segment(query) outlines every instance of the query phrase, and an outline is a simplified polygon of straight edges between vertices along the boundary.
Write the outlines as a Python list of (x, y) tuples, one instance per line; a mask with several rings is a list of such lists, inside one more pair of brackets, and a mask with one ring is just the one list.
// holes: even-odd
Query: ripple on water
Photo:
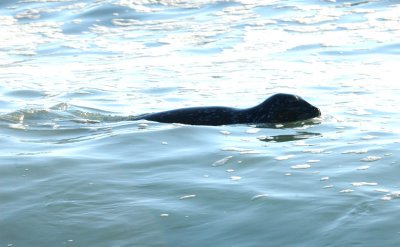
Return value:
[(21, 98), (27, 99), (32, 98), (37, 98), (44, 97), (47, 95), (41, 91), (32, 90), (28, 90), (26, 89), (24, 90), (14, 90), (7, 93), (6, 94), (7, 96)]

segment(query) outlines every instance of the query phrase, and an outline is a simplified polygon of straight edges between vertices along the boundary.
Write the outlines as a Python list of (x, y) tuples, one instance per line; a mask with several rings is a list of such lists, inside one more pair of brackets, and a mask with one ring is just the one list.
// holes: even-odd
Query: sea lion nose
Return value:
[(321, 112), (319, 108), (315, 107), (315, 110), (317, 117), (321, 116)]

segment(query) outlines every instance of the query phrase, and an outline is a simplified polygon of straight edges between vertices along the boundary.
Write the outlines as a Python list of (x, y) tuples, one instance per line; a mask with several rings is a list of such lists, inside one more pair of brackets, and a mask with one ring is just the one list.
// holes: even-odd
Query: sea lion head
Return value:
[(274, 95), (270, 97), (262, 103), (254, 108), (253, 107), (253, 111), (255, 111), (257, 122), (262, 123), (282, 123), (300, 121), (309, 119), (321, 116), (320, 110), (316, 107), (312, 105), (300, 97), (296, 95), (280, 93)]

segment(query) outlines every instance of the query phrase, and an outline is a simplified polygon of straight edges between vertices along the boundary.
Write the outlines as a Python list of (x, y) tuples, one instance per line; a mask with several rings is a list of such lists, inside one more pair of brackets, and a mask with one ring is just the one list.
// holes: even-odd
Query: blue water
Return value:
[[(248, 0), (224, 1), (144, 0), (88, 1), (44, 0), (14, 1), (2, 0), (0, 4), (0, 217), (0, 246), (302, 246), (398, 246), (400, 242), (399, 134), (400, 86), (396, 80), (400, 77), (398, 57), (400, 49), (400, 4), (396, 1), (256, 1)], [(277, 91), (297, 94), (322, 110), (322, 117), (304, 123), (280, 125), (268, 128), (245, 125), (219, 126), (195, 126), (127, 121), (128, 116), (189, 106), (219, 105), (245, 108), (256, 105)]]

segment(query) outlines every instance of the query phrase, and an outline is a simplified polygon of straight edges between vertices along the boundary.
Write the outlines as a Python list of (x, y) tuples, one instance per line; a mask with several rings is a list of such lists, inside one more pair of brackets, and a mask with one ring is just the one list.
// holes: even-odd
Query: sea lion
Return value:
[(178, 123), (192, 125), (208, 125), (212, 126), (238, 124), (257, 124), (280, 123), (299, 121), (319, 117), (321, 114), (320, 110), (297, 95), (279, 93), (270, 97), (260, 104), (250, 108), (244, 109), (216, 106), (194, 107), (177, 109), (155, 113), (145, 114), (135, 117), (133, 117), (129, 120), (146, 120), (167, 123)]

